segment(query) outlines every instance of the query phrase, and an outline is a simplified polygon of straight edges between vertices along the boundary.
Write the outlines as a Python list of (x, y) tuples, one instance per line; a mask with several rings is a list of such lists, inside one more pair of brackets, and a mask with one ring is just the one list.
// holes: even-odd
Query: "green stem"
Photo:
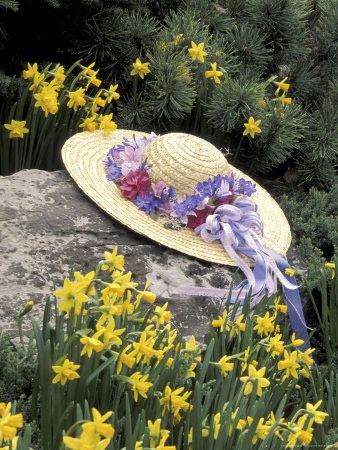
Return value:
[(242, 135), (238, 146), (235, 153), (234, 158), (234, 164), (237, 160), (239, 152), (244, 136), (245, 135)]
[(22, 326), (22, 317), (18, 317), (17, 319), (17, 323), (19, 332), (20, 342), (23, 347), (24, 345), (23, 337)]

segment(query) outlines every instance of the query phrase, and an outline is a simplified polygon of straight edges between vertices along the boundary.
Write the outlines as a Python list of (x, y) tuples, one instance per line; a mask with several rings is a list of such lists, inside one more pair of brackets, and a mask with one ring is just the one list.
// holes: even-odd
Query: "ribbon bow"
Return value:
[[(262, 244), (260, 239), (264, 236), (263, 225), (257, 210), (257, 206), (249, 196), (239, 195), (232, 204), (221, 205), (215, 209), (214, 213), (208, 216), (205, 223), (199, 226), (195, 230), (205, 242), (210, 243), (216, 240), (220, 241), (227, 253), (244, 273), (247, 278), (234, 289), (232, 303), (236, 301), (243, 305), (245, 297), (251, 288), (252, 305), (258, 303), (265, 294), (271, 295), (277, 291), (277, 280), (281, 282), (285, 295), (292, 326), (295, 334), (302, 334), (303, 339), (307, 338), (307, 330), (298, 289), (295, 277), (285, 276), (285, 269), (290, 267), (287, 261), (276, 253)], [(182, 287), (176, 291), (183, 294), (215, 296), (224, 298), (229, 294), (228, 290), (210, 288)], [(253, 271), (241, 255), (249, 257), (256, 262)]]

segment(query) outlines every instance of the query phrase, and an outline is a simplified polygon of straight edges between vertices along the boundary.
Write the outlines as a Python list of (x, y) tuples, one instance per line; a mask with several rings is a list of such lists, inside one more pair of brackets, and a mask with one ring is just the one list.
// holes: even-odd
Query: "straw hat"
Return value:
[[(85, 193), (90, 198), (106, 212), (120, 222), (135, 231), (165, 246), (204, 260), (221, 264), (237, 266), (233, 260), (228, 256), (220, 242), (206, 243), (192, 229), (184, 228), (177, 230), (167, 227), (165, 217), (155, 220), (143, 212), (131, 201), (125, 198), (118, 185), (106, 178), (104, 161), (110, 148), (121, 143), (124, 137), (132, 141), (134, 133), (137, 137), (150, 137), (147, 133), (130, 130), (118, 130), (106, 137), (101, 131), (79, 133), (67, 140), (62, 149), (62, 157), (67, 170), (78, 185)], [(214, 146), (208, 142), (192, 135), (177, 133), (170, 133), (161, 136), (146, 146), (145, 153), (148, 163), (153, 164), (151, 171), (152, 182), (163, 181), (169, 186), (173, 184), (179, 198), (192, 194), (198, 182), (202, 182), (218, 174), (227, 175), (232, 171), (250, 181), (254, 180), (229, 164), (222, 153)], [(291, 241), (290, 227), (282, 210), (266, 190), (256, 184), (257, 191), (251, 197), (257, 205), (263, 223), (265, 238), (261, 239), (263, 244), (281, 255), (285, 255)]]

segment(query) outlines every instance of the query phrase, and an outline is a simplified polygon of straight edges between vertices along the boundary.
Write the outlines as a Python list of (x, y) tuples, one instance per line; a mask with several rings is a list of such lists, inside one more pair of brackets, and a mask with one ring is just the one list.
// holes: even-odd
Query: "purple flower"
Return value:
[(174, 203), (168, 199), (160, 203), (159, 210), (161, 215), (169, 215), (173, 212), (174, 208)]
[(171, 185), (169, 188), (168, 193), (169, 199), (172, 200), (176, 200), (177, 198), (177, 196), (175, 188)]
[(186, 216), (188, 209), (188, 208), (185, 201), (181, 201), (183, 202), (177, 202), (174, 206), (174, 210), (177, 215), (182, 217)]
[(142, 195), (143, 196), (138, 196), (135, 202), (139, 209), (143, 211), (147, 214), (150, 214), (151, 212), (156, 213), (156, 209), (158, 209), (160, 205), (160, 201), (157, 199), (155, 197), (151, 192), (148, 196)]
[(106, 175), (108, 180), (111, 181), (115, 182), (120, 178), (122, 173), (120, 168), (113, 164), (112, 164), (106, 167)]
[(195, 192), (200, 194), (204, 197), (209, 196), (207, 197), (212, 197), (214, 188), (213, 185), (211, 178), (207, 179), (209, 180), (202, 182), (204, 183), (198, 183), (197, 187), (195, 191)]

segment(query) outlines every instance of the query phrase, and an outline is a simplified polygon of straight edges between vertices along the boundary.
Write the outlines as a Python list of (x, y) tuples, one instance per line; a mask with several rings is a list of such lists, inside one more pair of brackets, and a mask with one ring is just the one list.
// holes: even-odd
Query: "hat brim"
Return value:
[[(178, 231), (163, 227), (163, 220), (154, 220), (142, 211), (131, 201), (125, 198), (118, 185), (106, 178), (104, 161), (110, 148), (115, 145), (121, 144), (123, 138), (132, 139), (134, 134), (138, 137), (149, 137), (147, 133), (130, 130), (123, 130), (119, 129), (105, 137), (102, 131), (79, 133), (67, 140), (62, 149), (62, 158), (66, 168), (74, 180), (87, 196), (112, 217), (134, 231), (170, 248), (206, 261), (233, 266), (237, 265), (227, 254), (219, 241), (209, 244), (203, 241), (192, 229), (184, 228)], [(291, 242), (291, 236), (289, 224), (281, 208), (268, 192), (256, 183), (256, 191), (252, 196), (258, 207), (258, 211), (262, 219), (265, 238), (261, 239), (263, 244), (281, 255), (285, 254)], [(250, 181), (254, 181), (239, 170), (230, 166), (234, 172)], [(249, 263), (253, 262), (245, 258)]]

